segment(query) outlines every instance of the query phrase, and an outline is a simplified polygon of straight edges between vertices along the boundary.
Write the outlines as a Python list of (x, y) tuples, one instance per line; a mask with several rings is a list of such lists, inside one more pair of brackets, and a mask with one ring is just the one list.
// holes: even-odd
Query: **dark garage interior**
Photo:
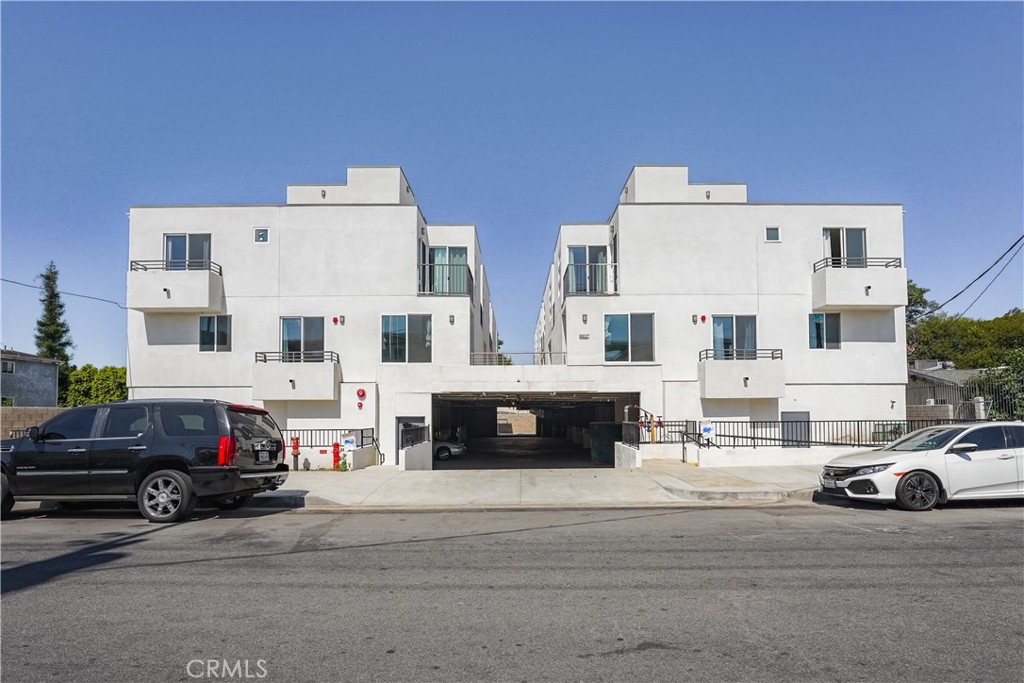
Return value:
[[(435, 442), (452, 439), (454, 434), (460, 434), (467, 446), (467, 453), (443, 461), (434, 459), (434, 470), (594, 468), (614, 466), (614, 442), (621, 439), (622, 406), (638, 403), (638, 394), (593, 394), (575, 393), (533, 394), (525, 393), (507, 394), (475, 393), (471, 394), (437, 394), (433, 395), (432, 435)], [(533, 433), (499, 434), (499, 408), (527, 412), (535, 416)]]

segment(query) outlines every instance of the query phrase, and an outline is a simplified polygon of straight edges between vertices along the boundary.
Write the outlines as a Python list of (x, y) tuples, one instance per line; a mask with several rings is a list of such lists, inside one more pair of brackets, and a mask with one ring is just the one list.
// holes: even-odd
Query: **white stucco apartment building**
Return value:
[(636, 166), (606, 223), (561, 225), (535, 333), (535, 353), (506, 366), (497, 349), (498, 333), (475, 226), (428, 224), (400, 167), (349, 168), (346, 184), (288, 185), (285, 205), (133, 207), (129, 212), (128, 377), (130, 397), (204, 397), (265, 405), (286, 430), (374, 428), (385, 463), (408, 468), (431, 468), (430, 443), (404, 449), (397, 426), (468, 427), (470, 437), (496, 435), (496, 408), (507, 405), (537, 413), (538, 435), (589, 445), (591, 424), (621, 422), (629, 405), (669, 420), (903, 419), (906, 376), (903, 308), (907, 302), (900, 205), (747, 203), (745, 185), (691, 184), (685, 166)]
[(642, 406), (666, 419), (815, 420), (904, 419), (906, 271), (903, 266), (903, 226), (901, 205), (749, 203), (745, 184), (690, 184), (687, 166), (635, 166), (607, 223), (561, 225), (535, 333), (536, 350), (564, 354), (568, 365), (658, 367), (661, 395), (643, 396)]

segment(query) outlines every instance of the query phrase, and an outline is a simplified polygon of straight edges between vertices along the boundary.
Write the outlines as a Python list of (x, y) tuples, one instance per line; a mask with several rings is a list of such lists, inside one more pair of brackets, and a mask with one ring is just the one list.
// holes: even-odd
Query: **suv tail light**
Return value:
[(236, 455), (236, 441), (235, 437), (221, 436), (218, 447), (217, 466), (230, 466), (235, 463)]

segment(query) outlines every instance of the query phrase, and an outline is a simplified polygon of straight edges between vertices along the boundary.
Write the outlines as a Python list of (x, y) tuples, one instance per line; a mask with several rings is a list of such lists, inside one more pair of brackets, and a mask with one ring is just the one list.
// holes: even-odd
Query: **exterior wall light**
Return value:
[(163, 288), (163, 292), (165, 293), (167, 298), (171, 298), (169, 297), (171, 296), (169, 288), (165, 288), (167, 287)]
[(450, 315), (449, 318), (449, 323), (452, 325), (456, 324), (455, 323), (455, 317), (454, 315)]
[(706, 200), (710, 200), (711, 193), (709, 189), (705, 194), (706, 198)]
[(588, 315), (584, 313), (583, 315), (582, 313), (582, 320), (583, 324), (587, 324), (588, 320)]
[(321, 190), (321, 198), (324, 199), (326, 198), (326, 190)]
[(695, 326), (698, 322), (698, 316), (697, 314), (693, 314), (691, 317), (692, 322)]

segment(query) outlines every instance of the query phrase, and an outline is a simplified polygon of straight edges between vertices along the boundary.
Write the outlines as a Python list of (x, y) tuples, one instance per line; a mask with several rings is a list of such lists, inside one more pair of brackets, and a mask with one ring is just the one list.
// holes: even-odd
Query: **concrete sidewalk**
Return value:
[(351, 472), (315, 471), (292, 472), (282, 490), (257, 495), (254, 505), (324, 511), (330, 510), (497, 509), (615, 507), (676, 507), (730, 503), (808, 502), (817, 488), (820, 465), (757, 467), (700, 468), (677, 461), (648, 459), (642, 469), (530, 469), (438, 471), (407, 471), (385, 465)]

